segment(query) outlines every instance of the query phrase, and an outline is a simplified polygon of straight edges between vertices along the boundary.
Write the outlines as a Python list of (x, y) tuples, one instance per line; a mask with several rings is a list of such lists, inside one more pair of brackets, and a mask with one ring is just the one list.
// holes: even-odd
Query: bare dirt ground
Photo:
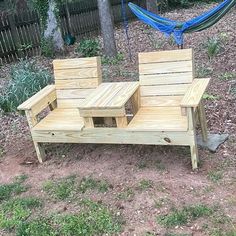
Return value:
[[(236, 230), (236, 109), (235, 105), (236, 97), (236, 37), (235, 26), (236, 16), (234, 8), (226, 17), (213, 27), (202, 32), (186, 35), (185, 40), (185, 48), (194, 48), (198, 75), (208, 76), (212, 78), (207, 93), (215, 98), (206, 97), (204, 101), (206, 107), (208, 128), (210, 133), (229, 133), (230, 137), (215, 153), (200, 149), (199, 153), (201, 161), (199, 170), (194, 172), (191, 169), (190, 154), (188, 147), (173, 147), (130, 145), (50, 144), (46, 145), (48, 160), (41, 165), (38, 164), (25, 117), (18, 114), (0, 115), (1, 130), (0, 135), (0, 183), (10, 183), (14, 177), (23, 174), (29, 175), (27, 182), (31, 187), (28, 194), (43, 197), (42, 186), (48, 179), (64, 177), (74, 174), (81, 178), (85, 176), (93, 176), (94, 178), (107, 180), (113, 186), (105, 195), (92, 191), (86, 196), (97, 201), (101, 201), (112, 208), (122, 216), (125, 221), (122, 231), (119, 235), (220, 235), (229, 230)], [(103, 67), (103, 76), (105, 81), (138, 80), (137, 57), (138, 52), (168, 49), (174, 49), (174, 45), (160, 34), (139, 22), (135, 21), (130, 23), (129, 30), (131, 42), (132, 62), (128, 60), (127, 45), (123, 29), (117, 26), (116, 33), (118, 50), (124, 54), (125, 60), (117, 65)], [(211, 206), (218, 205), (225, 216), (230, 217), (231, 221), (214, 223), (208, 218), (201, 218), (182, 226), (175, 227), (168, 229), (157, 223), (156, 216), (171, 213), (172, 207), (180, 208), (184, 206), (204, 203)], [(166, 17), (182, 20), (189, 19), (212, 7), (214, 5), (200, 5), (191, 9), (177, 10), (165, 14)], [(210, 62), (204, 46), (209, 38), (224, 37), (220, 52)], [(45, 206), (54, 211), (65, 209), (69, 212), (73, 209), (68, 202), (60, 205), (48, 201)], [(152, 181), (152, 186), (147, 188), (139, 188), (141, 180)], [(2, 78), (8, 77), (9, 65), (0, 68)], [(51, 67), (51, 60), (42, 60), (38, 58), (39, 63)], [(117, 197), (120, 193), (124, 193), (130, 188), (133, 192), (122, 198)], [(233, 78), (227, 80), (222, 78), (226, 72), (234, 74)], [(70, 50), (70, 57), (74, 57), (73, 46)], [(4, 85), (7, 79), (2, 79), (0, 87)], [(9, 235), (4, 233), (0, 231), (0, 235)], [(168, 234), (169, 231), (176, 234)]]

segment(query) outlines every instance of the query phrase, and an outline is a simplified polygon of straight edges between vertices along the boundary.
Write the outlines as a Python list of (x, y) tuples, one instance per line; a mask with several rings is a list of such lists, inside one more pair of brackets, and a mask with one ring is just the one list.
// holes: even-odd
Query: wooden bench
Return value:
[[(196, 118), (199, 118), (202, 130), (203, 140), (207, 140), (207, 135), (205, 115), (201, 100), (203, 94), (209, 82), (209, 79), (194, 79), (193, 53), (191, 49), (179, 50), (145, 53), (139, 53), (139, 88), (135, 88), (128, 96), (133, 97), (132, 101), (135, 108), (134, 117), (128, 124), (122, 125), (117, 124), (117, 127), (94, 127), (92, 123), (85, 125), (86, 117), (81, 117), (82, 115), (87, 116), (91, 114), (90, 120), (98, 114), (107, 117), (118, 116), (118, 112), (109, 115), (112, 103), (117, 101), (114, 96), (119, 93), (122, 94), (120, 90), (114, 91), (114, 86), (120, 88), (125, 85), (114, 85), (98, 86), (101, 82), (101, 72), (100, 57), (60, 60), (53, 61), (55, 80), (55, 85), (49, 85), (18, 107), (21, 110), (25, 110), (39, 162), (42, 162), (44, 158), (44, 151), (41, 144), (46, 142), (63, 143), (98, 143), (167, 145), (181, 145), (190, 146), (191, 152), (192, 165), (193, 169), (197, 168), (198, 158), (195, 127), (196, 125)], [(45, 118), (39, 121), (37, 117), (40, 112), (49, 106), (51, 111)], [(118, 99), (117, 108), (120, 112), (122, 108), (122, 117), (125, 113), (123, 111), (124, 107), (120, 108), (120, 100), (127, 101), (128, 97), (126, 98)], [(101, 94), (90, 105), (90, 97), (100, 91)], [(100, 107), (95, 112), (91, 111), (91, 107), (99, 101)], [(110, 95), (109, 88), (113, 88), (112, 95), (109, 99), (104, 97), (106, 93)], [(105, 104), (102, 99), (106, 99)]]

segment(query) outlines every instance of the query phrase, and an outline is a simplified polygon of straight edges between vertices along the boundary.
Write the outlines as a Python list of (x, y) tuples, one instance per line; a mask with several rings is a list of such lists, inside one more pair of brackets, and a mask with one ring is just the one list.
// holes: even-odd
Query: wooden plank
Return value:
[(70, 90), (66, 89), (68, 90), (57, 90), (57, 98), (60, 99), (77, 98), (85, 98), (95, 90), (93, 89), (68, 89)]
[(70, 130), (71, 131), (79, 131), (84, 127), (84, 123), (82, 117), (80, 117), (78, 109), (59, 109), (57, 108), (51, 112), (42, 120), (35, 126), (34, 125), (34, 130), (54, 131), (58, 130), (62, 131), (66, 131)]
[(58, 108), (69, 108), (67, 109), (74, 108), (78, 108), (84, 101), (84, 99), (57, 99), (57, 104)]
[(116, 117), (115, 120), (116, 118), (116, 123), (118, 128), (123, 128), (127, 127), (128, 121), (127, 122), (127, 117), (125, 116), (121, 117)]
[(75, 79), (92, 78), (96, 78), (100, 76), (99, 75), (98, 71), (96, 67), (92, 67), (94, 68), (84, 68), (66, 69), (54, 70), (55, 81), (56, 80), (60, 80), (60, 79), (64, 80)]
[(176, 73), (160, 74), (144, 75), (140, 75), (139, 79), (141, 87), (143, 85), (157, 85), (174, 84), (191, 83), (193, 79), (193, 72), (185, 72), (181, 73)]
[(79, 109), (80, 111), (80, 116), (85, 117), (109, 117), (124, 116), (125, 114), (125, 108), (123, 107), (124, 108), (112, 109), (101, 109), (97, 110), (91, 109)]
[(208, 85), (210, 80), (209, 78), (204, 78), (206, 79), (194, 79), (191, 85), (187, 91), (186, 92), (181, 102), (181, 106), (184, 107), (197, 107), (200, 102), (201, 99)]
[(80, 58), (68, 59), (64, 59), (54, 60), (53, 63), (54, 70), (74, 69), (79, 68), (95, 68), (101, 64), (101, 60), (100, 57), (89, 57), (87, 58)]
[(177, 61), (175, 62), (171, 62), (155, 63), (143, 64), (139, 64), (139, 73), (142, 74), (156, 74), (171, 73), (188, 72), (192, 72), (193, 68), (192, 61)]
[(183, 97), (184, 96), (152, 96), (150, 97), (142, 97), (140, 98), (141, 102), (141, 107), (149, 106), (153, 106), (156, 107), (160, 106), (164, 107), (167, 106), (171, 107), (180, 106), (180, 102), (182, 101)]
[(138, 111), (140, 107), (140, 91), (138, 88), (131, 98), (131, 102), (133, 111), (133, 115), (135, 115)]
[(193, 55), (193, 50), (191, 49), (184, 49), (182, 50), (171, 50), (167, 51), (151, 52), (139, 53), (139, 63), (151, 63), (164, 62), (181, 61), (192, 60)]
[[(28, 110), (32, 108), (32, 106), (36, 105), (41, 100), (45, 97), (47, 96), (51, 93), (55, 93), (55, 85), (49, 85), (45, 87), (41, 90), (26, 101), (17, 107), (18, 110)], [(53, 101), (48, 101), (51, 102)]]
[(189, 84), (178, 84), (176, 85), (166, 85), (148, 86), (141, 86), (140, 89), (141, 97), (153, 96), (157, 96), (174, 95), (184, 95), (189, 87), (191, 85)]
[(89, 117), (83, 117), (84, 123), (86, 128), (94, 128), (94, 125), (93, 118)]
[(96, 88), (101, 82), (99, 78), (90, 78), (92, 79), (87, 78), (89, 79), (71, 79), (55, 80), (56, 89), (71, 89), (82, 88), (80, 89), (87, 88)]
[(32, 131), (32, 135), (34, 140), (38, 142), (64, 143), (98, 143), (121, 144), (138, 144), (161, 145), (184, 145), (188, 146), (191, 142), (192, 136), (186, 132), (157, 132), (147, 131), (149, 132), (141, 131), (133, 131), (126, 128), (92, 128), (88, 129), (84, 128), (82, 132), (74, 131), (63, 131), (65, 132), (57, 131), (47, 131), (49, 132), (41, 131)]

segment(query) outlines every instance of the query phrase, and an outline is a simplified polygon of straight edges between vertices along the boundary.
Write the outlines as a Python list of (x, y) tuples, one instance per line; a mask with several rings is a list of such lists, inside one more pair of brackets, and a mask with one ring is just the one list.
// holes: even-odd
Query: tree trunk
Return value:
[(58, 20), (55, 14), (56, 6), (55, 0), (50, 0), (49, 3), (49, 8), (47, 14), (48, 17), (46, 27), (44, 31), (44, 38), (46, 39), (53, 40), (54, 46), (56, 51), (64, 51), (64, 43)]
[(101, 29), (104, 46), (104, 51), (106, 56), (110, 57), (114, 57), (117, 55), (116, 42), (115, 44), (114, 32), (113, 19), (111, 13), (111, 8), (109, 0), (98, 0), (99, 17), (100, 19)]
[(69, 33), (72, 35), (74, 35), (73, 29), (72, 26), (70, 13), (69, 9), (69, 5), (68, 0), (66, 0), (65, 4), (66, 16), (67, 20), (68, 32)]
[(151, 13), (157, 14), (158, 12), (158, 2), (159, 4), (160, 0), (146, 0), (146, 6), (147, 10), (153, 12)]

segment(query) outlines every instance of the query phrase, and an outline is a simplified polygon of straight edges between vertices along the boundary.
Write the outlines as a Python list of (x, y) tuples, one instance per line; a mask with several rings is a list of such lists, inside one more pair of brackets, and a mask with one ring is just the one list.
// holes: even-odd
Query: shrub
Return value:
[(43, 56), (51, 58), (55, 56), (54, 44), (52, 38), (47, 38), (49, 39), (42, 38), (41, 41), (40, 45), (41, 47), (41, 53)]
[(0, 108), (5, 112), (9, 112), (16, 111), (18, 105), (20, 104), (36, 93), (41, 89), (47, 85), (52, 81), (52, 77), (49, 72), (45, 69), (39, 68), (34, 61), (25, 61), (20, 62), (16, 65), (11, 68), (11, 79), (8, 85), (3, 92), (3, 96), (0, 97)]
[(213, 60), (211, 59), (216, 56), (220, 51), (221, 47), (221, 42), (219, 38), (208, 38), (207, 43), (206, 41), (205, 48), (206, 48), (209, 60)]
[(89, 57), (98, 56), (100, 52), (100, 46), (98, 40), (92, 39), (84, 39), (86, 40), (81, 40), (81, 41), (76, 49), (76, 52), (80, 53), (85, 57)]

